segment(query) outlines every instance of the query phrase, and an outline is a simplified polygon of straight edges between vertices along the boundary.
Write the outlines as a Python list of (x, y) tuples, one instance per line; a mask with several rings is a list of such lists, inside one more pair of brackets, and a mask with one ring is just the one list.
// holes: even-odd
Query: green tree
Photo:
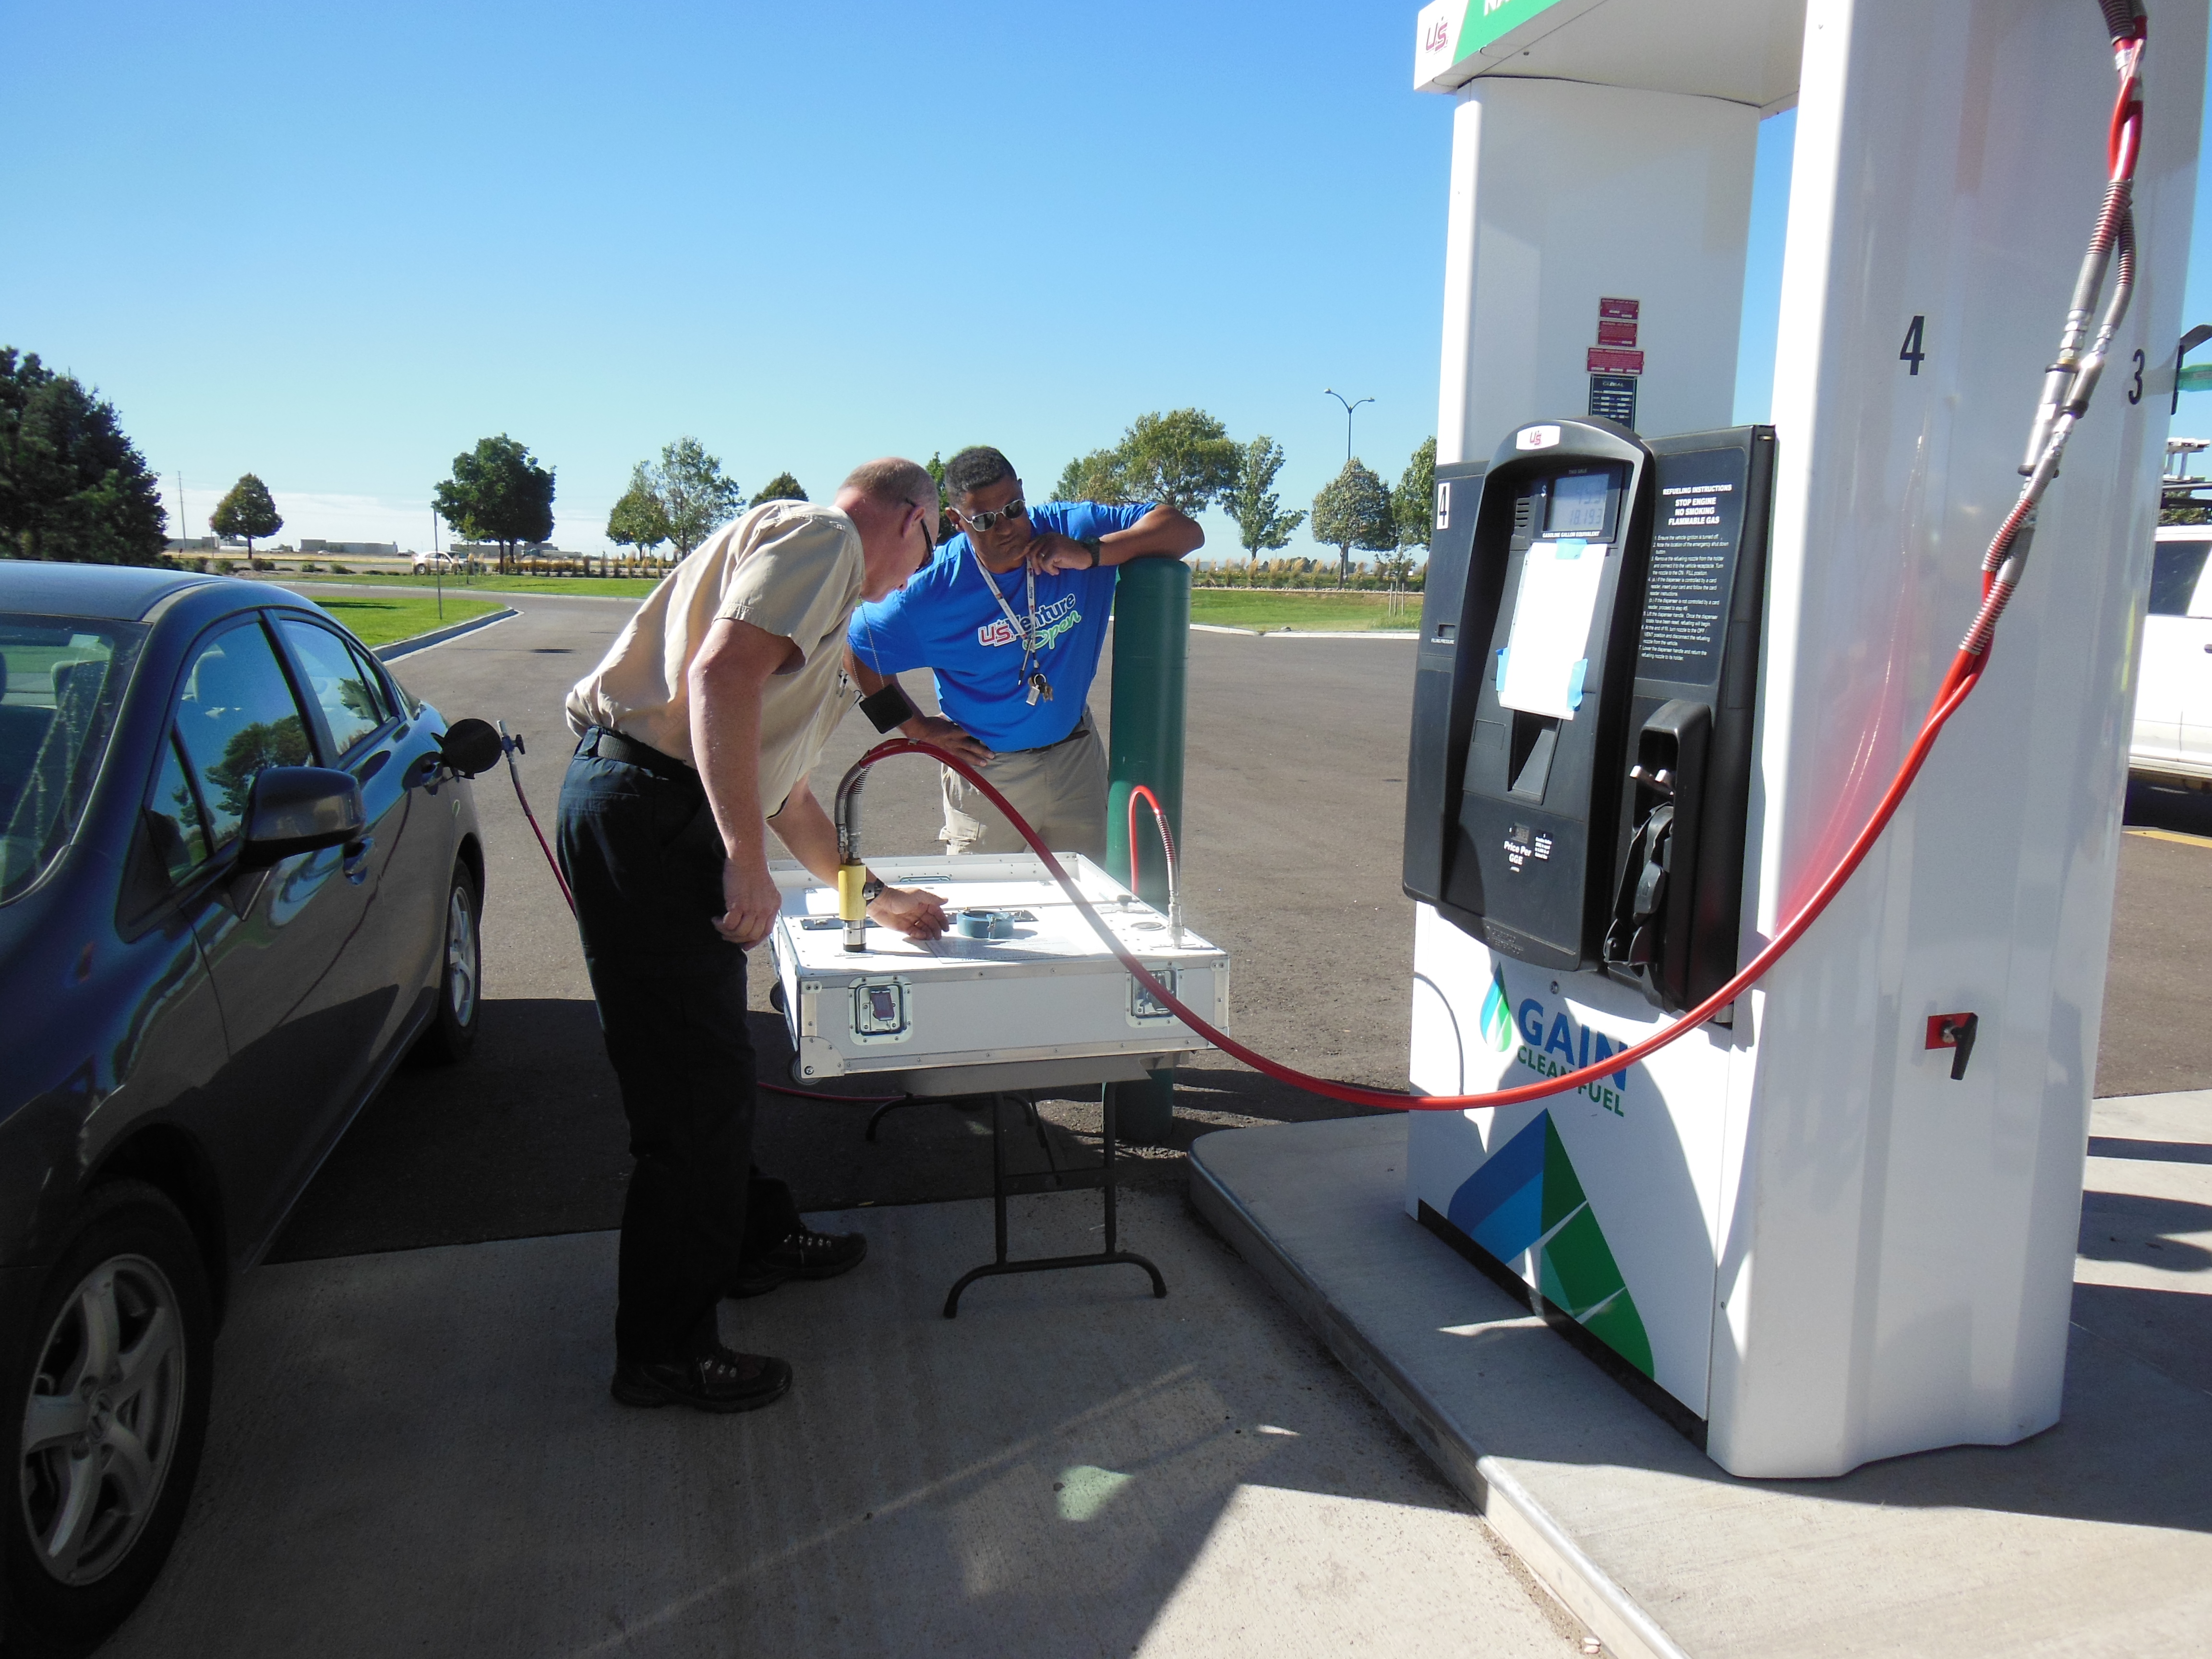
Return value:
[(634, 547), (645, 555), (668, 539), (668, 530), (646, 462), (635, 464), (629, 486), (611, 513), (606, 532), (609, 540), (619, 545)]
[(764, 501), (778, 500), (809, 501), (808, 495), (792, 473), (785, 471), (778, 474), (753, 497), (751, 504), (756, 506)]
[(284, 523), (265, 484), (253, 473), (243, 475), (216, 506), (210, 518), (210, 529), (219, 537), (244, 538), (251, 559), (254, 540), (275, 535)]
[(1165, 504), (1192, 516), (1235, 486), (1243, 457), (1243, 449), (1227, 436), (1224, 424), (1199, 409), (1188, 408), (1141, 416), (1129, 427), (1115, 452), (1120, 472), (1131, 500)]
[(1287, 545), (1291, 534), (1308, 515), (1302, 510), (1283, 513), (1273, 485), (1285, 459), (1281, 447), (1263, 434), (1242, 448), (1236, 480), (1219, 499), (1220, 507), (1239, 526), (1240, 540), (1253, 562), (1262, 552), (1276, 550)]
[(526, 446), (503, 434), (480, 440), (471, 451), (455, 457), (451, 477), (437, 484), (434, 500), (434, 509), (456, 534), (465, 539), (498, 543), (501, 571), (508, 569), (517, 544), (549, 540), (553, 526), (554, 472), (535, 462)]
[(70, 375), (46, 368), (37, 356), (0, 346), (0, 551), (21, 558), (150, 565), (164, 552), (166, 521), (155, 479), (123, 431), (112, 406)]
[(734, 516), (746, 503), (737, 482), (722, 475), (720, 459), (708, 453), (696, 438), (686, 435), (664, 447), (659, 463), (649, 471), (651, 484), (678, 559), (685, 557), (720, 526)]
[(940, 452), (933, 450), (930, 459), (924, 465), (937, 487), (938, 513), (935, 522), (933, 539), (939, 545), (950, 540), (957, 532), (945, 515), (945, 468)]
[(1067, 462), (1054, 488), (1054, 500), (1073, 501), (1092, 501), (1105, 504), (1128, 504), (1137, 500), (1124, 473), (1119, 449), (1100, 449)]
[(1316, 540), (1337, 546), (1340, 554), (1339, 586), (1342, 586), (1348, 577), (1351, 550), (1389, 551), (1396, 546), (1397, 527), (1393, 517), (1389, 492), (1380, 478), (1355, 458), (1347, 461), (1340, 474), (1317, 494), (1312, 506), (1312, 532)]
[(1414, 451), (1392, 499), (1397, 530), (1396, 546), (1400, 549), (1428, 548), (1435, 523), (1436, 480), (1436, 439), (1431, 435)]

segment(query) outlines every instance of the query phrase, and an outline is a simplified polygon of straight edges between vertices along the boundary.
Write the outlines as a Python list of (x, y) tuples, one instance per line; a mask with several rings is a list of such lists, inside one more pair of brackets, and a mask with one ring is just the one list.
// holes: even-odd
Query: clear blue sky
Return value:
[[(563, 3), (185, 4), (0, 0), (10, 131), (0, 166), (15, 244), (0, 270), (0, 337), (98, 386), (170, 488), (181, 471), (196, 532), (219, 489), (249, 469), (270, 483), (295, 536), (428, 540), (429, 489), (477, 436), (506, 430), (558, 470), (561, 543), (593, 549), (631, 465), (678, 434), (696, 434), (749, 490), (787, 467), (819, 498), (860, 458), (997, 442), (1042, 494), (1072, 454), (1111, 442), (1136, 413), (1191, 404), (1285, 446), (1285, 500), (1302, 507), (1342, 462), (1345, 421), (1325, 386), (1362, 398), (1356, 448), (1392, 482), (1434, 422), (1450, 100), (1409, 92), (1413, 3), (1206, 6), (1136, 0), (1109, 7)], [(1766, 124), (1740, 415), (1762, 415), (1790, 122)], [(2212, 260), (2194, 264), (2191, 315), (2212, 313)], [(2178, 429), (2212, 428), (2212, 398), (2189, 398)], [(1214, 516), (1208, 553), (1237, 550)]]

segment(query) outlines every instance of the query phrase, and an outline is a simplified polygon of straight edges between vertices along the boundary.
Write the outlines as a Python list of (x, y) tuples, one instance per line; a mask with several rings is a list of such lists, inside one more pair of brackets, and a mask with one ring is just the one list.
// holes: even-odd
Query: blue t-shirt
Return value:
[[(1036, 661), (1052, 687), (1054, 698), (1028, 704), (1021, 637), (994, 597), (963, 532), (945, 544), (902, 590), (854, 611), (848, 636), (856, 659), (880, 674), (930, 667), (944, 714), (995, 752), (1012, 752), (1051, 744), (1068, 736), (1080, 719), (1098, 663), (1117, 577), (1115, 566), (1036, 577)], [(1034, 528), (1076, 538), (1109, 535), (1134, 525), (1152, 507), (1054, 502), (1031, 507), (1028, 514)], [(1016, 617), (1026, 622), (1029, 607), (1027, 569), (1018, 567), (993, 578)]]

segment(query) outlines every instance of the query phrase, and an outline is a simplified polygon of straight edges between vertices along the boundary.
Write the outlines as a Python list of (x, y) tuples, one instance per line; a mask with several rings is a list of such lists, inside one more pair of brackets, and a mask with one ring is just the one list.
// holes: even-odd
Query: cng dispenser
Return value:
[[(1423, 1095), (1468, 1095), (1602, 1066), (1728, 984), (1837, 867), (1888, 786), (1983, 599), (1977, 560), (2021, 492), (2021, 449), (2069, 303), (2083, 229), (2102, 192), (2116, 46), (2136, 9), (2124, 0), (1441, 0), (1419, 14), (1415, 85), (1455, 96), (1435, 531), (1417, 665), (1403, 882), (1417, 906), (1411, 1082)], [(2135, 637), (2143, 605), (2193, 194), (2206, 28), (2203, 0), (2160, 0), (2128, 258), (2134, 291), (2098, 401), (2013, 551), (2037, 550), (1983, 678), (1849, 885), (1758, 984), (1672, 1046), (1541, 1100), (1410, 1115), (1405, 1205), (1740, 1475), (1813, 1477), (1918, 1449), (2017, 1441), (2057, 1420), (2112, 888)], [(1761, 115), (1798, 108), (1771, 427), (1729, 428), (1753, 155)]]

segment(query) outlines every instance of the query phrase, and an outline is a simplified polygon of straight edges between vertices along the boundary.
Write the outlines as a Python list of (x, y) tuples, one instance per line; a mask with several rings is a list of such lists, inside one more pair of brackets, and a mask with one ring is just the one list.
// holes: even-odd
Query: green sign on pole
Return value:
[(1505, 34), (1558, 3), (1560, 0), (1469, 0), (1454, 62), (1459, 62), (1498, 40)]

